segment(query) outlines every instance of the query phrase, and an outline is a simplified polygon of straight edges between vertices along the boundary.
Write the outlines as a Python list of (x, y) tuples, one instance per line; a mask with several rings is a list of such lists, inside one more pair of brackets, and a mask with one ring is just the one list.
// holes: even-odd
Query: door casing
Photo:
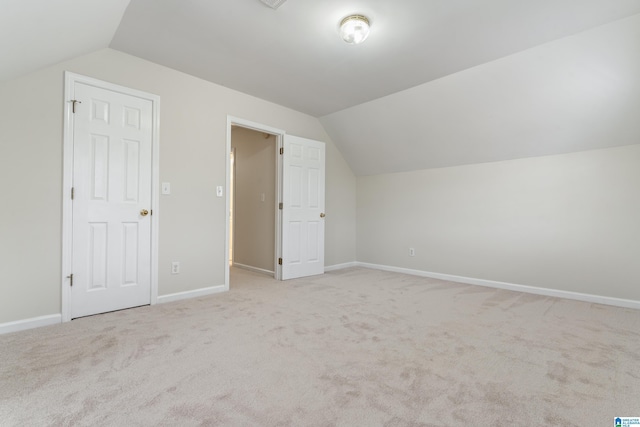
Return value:
[(63, 322), (71, 321), (70, 292), (70, 276), (72, 272), (72, 251), (73, 209), (71, 197), (71, 189), (73, 185), (73, 121), (72, 102), (75, 84), (80, 83), (149, 100), (152, 104), (152, 172), (151, 207), (152, 211), (151, 222), (151, 304), (157, 304), (158, 288), (158, 228), (160, 212), (159, 207), (159, 123), (160, 97), (155, 95), (66, 71), (65, 76), (63, 151), (62, 234), (61, 299), (61, 313)]

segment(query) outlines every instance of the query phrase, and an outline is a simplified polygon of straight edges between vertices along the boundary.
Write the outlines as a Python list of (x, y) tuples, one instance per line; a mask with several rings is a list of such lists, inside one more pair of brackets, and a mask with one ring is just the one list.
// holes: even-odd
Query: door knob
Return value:
[(140, 215), (143, 216), (147, 216), (149, 212), (148, 210), (144, 209), (143, 208), (140, 212)]
[(320, 213), (320, 217), (323, 218), (326, 216), (325, 213)]

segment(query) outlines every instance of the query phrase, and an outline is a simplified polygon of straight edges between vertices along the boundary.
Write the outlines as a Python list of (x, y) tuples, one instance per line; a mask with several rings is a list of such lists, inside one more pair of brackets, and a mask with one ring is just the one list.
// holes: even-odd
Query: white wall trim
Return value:
[(0, 324), (0, 335), (3, 334), (21, 331), (29, 329), (62, 323), (62, 318), (61, 314), (55, 314), (14, 321)]
[(188, 299), (211, 295), (224, 292), (228, 290), (225, 285), (217, 285), (219, 286), (214, 286), (193, 290), (164, 295), (157, 296), (157, 303), (166, 303)]
[(332, 265), (330, 266), (325, 266), (324, 271), (327, 272), (339, 270), (347, 268), (354, 267), (358, 266), (358, 263), (354, 261), (355, 262), (350, 262)]
[(275, 272), (269, 270), (251, 266), (235, 262), (234, 261), (233, 266), (234, 267), (262, 274), (266, 274), (272, 276), (274, 276)]
[(368, 263), (356, 262), (357, 266), (374, 269), (407, 274), (416, 276), (433, 278), (455, 282), (521, 292), (546, 296), (569, 299), (580, 301), (634, 309), (640, 309), (640, 301), (610, 297), (575, 292), (508, 283), (439, 273)]
[(61, 312), (61, 318), (64, 323), (71, 320), (69, 276), (72, 272), (72, 231), (73, 225), (72, 216), (71, 187), (73, 183), (73, 117), (70, 100), (74, 99), (74, 84), (78, 82), (97, 87), (134, 96), (151, 101), (153, 110), (152, 115), (152, 183), (151, 206), (152, 213), (151, 220), (151, 290), (150, 301), (151, 305), (157, 304), (158, 286), (158, 247), (160, 210), (159, 205), (160, 184), (159, 179), (159, 156), (160, 108), (160, 97), (156, 95), (107, 82), (67, 71), (65, 71), (64, 104), (63, 157), (63, 188), (62, 195), (63, 199), (62, 240)]

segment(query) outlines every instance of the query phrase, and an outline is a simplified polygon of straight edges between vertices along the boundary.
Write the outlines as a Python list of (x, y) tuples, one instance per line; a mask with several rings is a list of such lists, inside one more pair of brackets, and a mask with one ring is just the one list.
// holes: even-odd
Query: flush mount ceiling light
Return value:
[(350, 15), (343, 19), (340, 24), (340, 35), (345, 42), (351, 44), (358, 44), (364, 42), (369, 35), (370, 27), (369, 20), (365, 16), (359, 15)]

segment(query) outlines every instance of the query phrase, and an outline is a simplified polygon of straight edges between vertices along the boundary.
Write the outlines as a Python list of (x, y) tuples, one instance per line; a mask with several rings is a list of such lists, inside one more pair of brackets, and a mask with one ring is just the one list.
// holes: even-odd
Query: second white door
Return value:
[(321, 274), (324, 274), (325, 161), (325, 143), (289, 135), (285, 135), (283, 141), (283, 163), (282, 178), (283, 182), (282, 241), (282, 280)]

